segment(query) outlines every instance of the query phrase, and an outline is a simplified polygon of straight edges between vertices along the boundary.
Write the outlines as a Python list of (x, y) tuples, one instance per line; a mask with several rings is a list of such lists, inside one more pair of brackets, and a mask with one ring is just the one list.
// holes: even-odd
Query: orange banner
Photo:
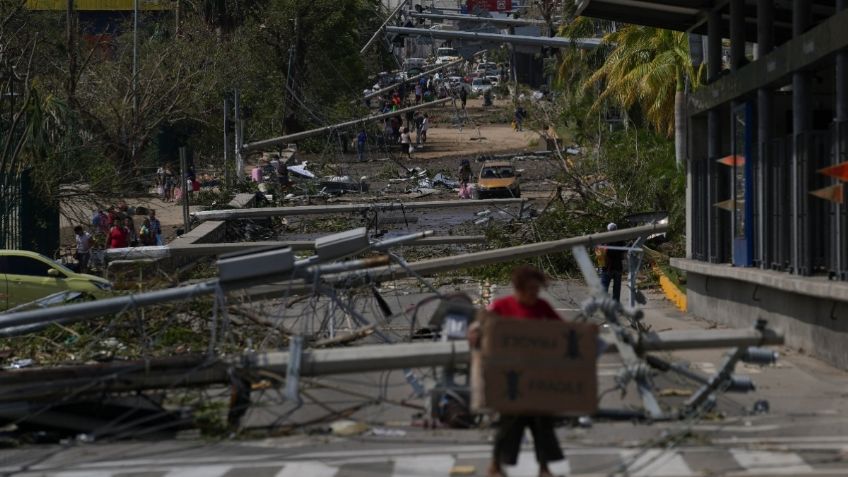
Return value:
[(730, 155), (723, 158), (716, 160), (721, 164), (729, 166), (744, 166), (745, 162), (745, 157), (741, 155)]
[(836, 178), (842, 181), (848, 181), (848, 162), (843, 162), (843, 163), (821, 169), (818, 172), (825, 175)]
[(810, 192), (811, 195), (839, 204), (844, 204), (844, 184), (837, 184), (816, 190)]

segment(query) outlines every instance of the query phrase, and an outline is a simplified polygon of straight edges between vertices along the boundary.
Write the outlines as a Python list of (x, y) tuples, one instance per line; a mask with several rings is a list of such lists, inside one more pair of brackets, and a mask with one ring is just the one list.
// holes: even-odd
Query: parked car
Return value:
[(486, 78), (474, 78), (471, 84), (471, 93), (477, 95), (482, 94), (488, 91), (491, 91), (493, 86), (491, 81)]
[(73, 291), (85, 293), (99, 298), (111, 295), (112, 285), (108, 280), (93, 275), (77, 273), (64, 266), (44, 256), (34, 252), (19, 250), (0, 250), (0, 309), (6, 309), (43, 298), (47, 296), (66, 291)]
[(488, 79), (493, 87), (497, 87), (499, 83), (500, 80), (499, 76), (486, 76), (485, 79)]
[(439, 65), (445, 63), (449, 63), (456, 60), (460, 59), (459, 54), (456, 49), (447, 47), (442, 47), (437, 49), (436, 54), (436, 64)]
[(498, 197), (513, 198), (519, 198), (520, 194), (519, 175), (509, 161), (485, 161), (480, 170), (477, 186), (473, 194), (475, 199), (481, 199)]

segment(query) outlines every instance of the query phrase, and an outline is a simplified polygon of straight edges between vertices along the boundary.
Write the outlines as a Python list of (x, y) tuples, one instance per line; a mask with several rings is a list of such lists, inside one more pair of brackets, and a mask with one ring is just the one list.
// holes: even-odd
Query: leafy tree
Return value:
[(687, 88), (699, 85), (701, 69), (693, 67), (689, 53), (687, 33), (634, 25), (628, 25), (606, 35), (603, 42), (611, 48), (600, 67), (586, 80), (585, 86), (601, 85), (601, 89), (594, 104), (595, 109), (602, 107), (606, 100), (611, 100), (627, 109), (639, 104), (647, 120), (660, 132), (674, 136), (676, 144), (675, 155), (678, 165), (682, 167), (685, 151), (685, 105)]

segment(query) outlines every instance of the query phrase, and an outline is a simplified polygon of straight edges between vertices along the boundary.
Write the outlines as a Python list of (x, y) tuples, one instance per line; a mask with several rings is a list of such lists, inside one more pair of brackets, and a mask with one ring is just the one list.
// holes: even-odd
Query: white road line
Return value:
[[(519, 454), (518, 462), (516, 466), (506, 466), (505, 469), (507, 475), (515, 477), (534, 477), (538, 475), (539, 467), (536, 459), (535, 452), (524, 451)], [(563, 461), (552, 462), (548, 465), (551, 471), (554, 475), (571, 475), (570, 465), (568, 460), (561, 460)]]
[[(649, 449), (637, 457), (627, 468), (628, 473), (634, 477), (682, 477), (695, 475), (678, 452), (658, 449)], [(621, 458), (627, 462), (637, 454), (633, 452), (621, 452)]]
[(405, 457), (394, 459), (394, 464), (393, 477), (436, 476), (448, 476), (455, 462), (454, 456), (436, 455), (434, 456), (421, 456)]
[(286, 463), (284, 468), (275, 477), (334, 477), (339, 469), (336, 467), (332, 467), (319, 462), (294, 462), (290, 463)]
[(112, 477), (114, 473), (110, 472), (102, 472), (80, 471), (66, 471), (68, 472), (63, 472), (44, 474), (37, 474), (40, 475), (46, 475), (54, 477)]
[(230, 471), (234, 467), (229, 465), (216, 465), (212, 466), (201, 466), (171, 470), (163, 477), (220, 477)]
[(799, 455), (794, 453), (788, 453), (731, 449), (730, 453), (740, 466), (746, 470), (746, 473), (754, 475), (766, 473), (776, 475), (796, 475), (809, 473), (813, 471), (812, 467), (805, 463)]

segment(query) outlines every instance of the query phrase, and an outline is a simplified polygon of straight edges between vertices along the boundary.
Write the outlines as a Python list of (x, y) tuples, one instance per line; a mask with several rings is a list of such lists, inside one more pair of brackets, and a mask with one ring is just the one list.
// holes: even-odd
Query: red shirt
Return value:
[(128, 247), (128, 230), (121, 226), (115, 226), (110, 230), (108, 239), (108, 248), (124, 248)]
[(489, 311), (493, 312), (503, 317), (527, 320), (561, 320), (561, 318), (551, 306), (549, 303), (542, 299), (538, 299), (534, 305), (529, 306), (519, 303), (514, 296), (508, 296), (495, 300), (489, 307)]

